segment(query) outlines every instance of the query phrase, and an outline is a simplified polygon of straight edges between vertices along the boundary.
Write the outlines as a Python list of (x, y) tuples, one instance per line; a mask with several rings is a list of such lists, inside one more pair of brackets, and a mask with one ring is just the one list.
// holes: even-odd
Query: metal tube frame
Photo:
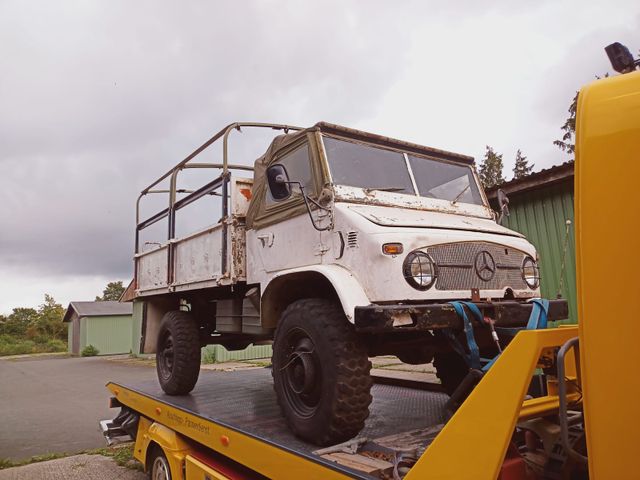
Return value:
[[(269, 128), (275, 130), (282, 130), (287, 134), (290, 130), (301, 131), (301, 127), (279, 124), (252, 122), (236, 122), (225, 127), (167, 172), (141, 191), (136, 201), (136, 217), (135, 250), (137, 256), (140, 252), (139, 240), (141, 231), (168, 216), (168, 229), (167, 233), (168, 253), (167, 285), (170, 287), (174, 280), (173, 263), (174, 256), (175, 216), (178, 210), (221, 188), (222, 204), (222, 257), (221, 268), (223, 276), (227, 275), (227, 254), (228, 218), (229, 208), (228, 204), (229, 190), (228, 186), (231, 175), (231, 170), (253, 171), (253, 167), (228, 163), (228, 139), (231, 132), (235, 130), (240, 131), (242, 127), (261, 128)], [(221, 175), (212, 181), (193, 191), (181, 190), (177, 189), (177, 177), (180, 171), (191, 168), (210, 168), (223, 170)], [(140, 221), (140, 202), (143, 197), (153, 193), (169, 193), (169, 203), (168, 207), (152, 215), (143, 221)], [(223, 143), (223, 163), (188, 163), (193, 159), (221, 138)], [(153, 189), (157, 185), (170, 176), (170, 189)], [(186, 197), (177, 200), (177, 193), (189, 193)], [(134, 276), (137, 286), (137, 260), (134, 266)]]
[(557, 354), (557, 373), (558, 387), (559, 409), (558, 413), (561, 430), (561, 441), (564, 448), (568, 455), (578, 462), (585, 464), (588, 462), (588, 458), (575, 450), (570, 443), (568, 434), (569, 430), (569, 425), (567, 401), (567, 389), (565, 373), (565, 356), (570, 349), (574, 348), (577, 365), (577, 370), (579, 373), (579, 355), (577, 351), (579, 347), (579, 337), (574, 337), (565, 342), (559, 350)]

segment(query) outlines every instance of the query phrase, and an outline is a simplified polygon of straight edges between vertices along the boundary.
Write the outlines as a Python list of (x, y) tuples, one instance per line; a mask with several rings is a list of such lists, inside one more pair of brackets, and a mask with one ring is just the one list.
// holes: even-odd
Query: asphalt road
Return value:
[(52, 356), (15, 359), (0, 359), (0, 458), (18, 460), (48, 453), (73, 453), (106, 446), (98, 425), (99, 420), (115, 417), (117, 410), (108, 408), (109, 391), (104, 386), (109, 380), (126, 383), (155, 378), (155, 369), (147, 366), (110, 360), (101, 357), (79, 358), (69, 358)]

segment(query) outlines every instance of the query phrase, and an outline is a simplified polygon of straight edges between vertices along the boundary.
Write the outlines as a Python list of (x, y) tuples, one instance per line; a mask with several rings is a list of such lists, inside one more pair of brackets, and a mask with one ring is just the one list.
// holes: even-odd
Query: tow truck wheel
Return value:
[(436, 374), (440, 380), (443, 388), (450, 397), (469, 372), (469, 368), (465, 360), (456, 351), (448, 351), (446, 352), (437, 352), (434, 356), (433, 365), (436, 370)]
[(171, 473), (169, 464), (167, 459), (161, 448), (155, 447), (150, 454), (148, 465), (149, 465), (148, 472), (150, 480), (171, 480)]
[(348, 440), (360, 432), (369, 413), (368, 407), (372, 399), (370, 392), (372, 381), (370, 377), (371, 364), (368, 359), (367, 351), (359, 341), (340, 307), (326, 299), (305, 299), (294, 302), (284, 312), (276, 329), (272, 362), (272, 372), (277, 399), (290, 429), (300, 438), (322, 446)]
[(194, 387), (199, 377), (201, 349), (198, 323), (191, 314), (181, 311), (170, 311), (164, 315), (160, 327), (157, 344), (156, 357), (157, 373), (160, 385), (164, 392), (170, 395), (183, 395), (189, 393)]

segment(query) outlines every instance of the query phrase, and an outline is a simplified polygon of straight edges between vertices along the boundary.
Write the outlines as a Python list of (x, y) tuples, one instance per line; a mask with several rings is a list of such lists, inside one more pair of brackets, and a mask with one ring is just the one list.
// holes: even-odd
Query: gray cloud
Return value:
[[(37, 279), (65, 279), (67, 292), (75, 287), (71, 279), (127, 278), (131, 276), (135, 198), (140, 190), (224, 125), (235, 120), (275, 121), (307, 126), (321, 119), (357, 126), (482, 157), (486, 142), (505, 152), (507, 167), (516, 148), (522, 147), (539, 168), (566, 160), (550, 143), (558, 133), (573, 90), (609, 66), (601, 48), (610, 41), (621, 40), (637, 51), (638, 9), (632, 0), (621, 0), (604, 7), (578, 2), (536, 2), (496, 0), (490, 2), (356, 1), (295, 2), (277, 1), (202, 1), (179, 2), (157, 1), (61, 2), (6, 0), (0, 3), (0, 274), (6, 296)], [(249, 150), (240, 150), (243, 163), (249, 163), (264, 145), (253, 139)]]
[(3, 39), (0, 55), (9, 66), (0, 80), (0, 133), (1, 211), (4, 225), (0, 234), (0, 263), (46, 274), (98, 274), (122, 277), (130, 273), (133, 236), (134, 199), (140, 189), (228, 122), (239, 119), (279, 121), (307, 125), (324, 118), (336, 118), (349, 123), (372, 112), (376, 100), (402, 72), (403, 56), (398, 46), (407, 39), (401, 30), (391, 36), (383, 34), (391, 9), (380, 2), (370, 4), (379, 15), (358, 16), (356, 11), (336, 1), (302, 8), (283, 8), (279, 3), (257, 2), (243, 8), (236, 2), (190, 2), (179, 6), (166, 2), (120, 2), (53, 5), (45, 1), (29, 9), (21, 2), (3, 4), (0, 23)]

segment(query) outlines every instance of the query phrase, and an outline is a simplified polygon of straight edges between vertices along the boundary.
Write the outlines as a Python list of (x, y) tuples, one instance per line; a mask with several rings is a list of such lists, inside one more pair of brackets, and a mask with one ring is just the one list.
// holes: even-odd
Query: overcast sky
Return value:
[(14, 306), (37, 306), (48, 292), (64, 305), (72, 300), (92, 300), (110, 280), (131, 280), (134, 210), (136, 193), (224, 125), (237, 120), (271, 121), (306, 126), (325, 120), (482, 158), (486, 144), (504, 154), (505, 174), (509, 178), (516, 149), (521, 149), (538, 170), (570, 159), (551, 144), (559, 135), (569, 102), (578, 87), (611, 69), (602, 47), (616, 40), (626, 44), (635, 54), (640, 48), (640, 5), (637, 0), (600, 2), (562, 1), (330, 1), (59, 1), (0, 0), (0, 313), (9, 313)]

